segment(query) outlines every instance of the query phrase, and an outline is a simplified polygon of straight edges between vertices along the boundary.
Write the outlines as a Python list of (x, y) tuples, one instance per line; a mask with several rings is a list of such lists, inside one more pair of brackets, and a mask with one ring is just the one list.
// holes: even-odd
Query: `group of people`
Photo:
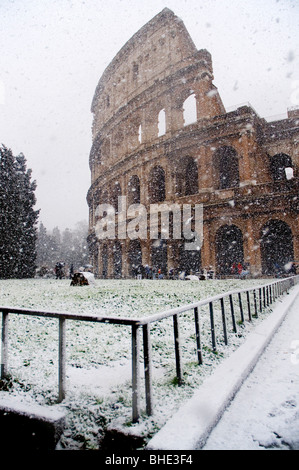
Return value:
[[(191, 270), (179, 270), (181, 269), (171, 267), (168, 271), (166, 269), (162, 269), (158, 267), (150, 267), (147, 263), (144, 267), (142, 264), (133, 267), (132, 271), (134, 278), (139, 279), (165, 279), (176, 280), (174, 279), (182, 280), (186, 279), (189, 274), (193, 274)], [(208, 270), (202, 270), (201, 269), (200, 273), (196, 273), (199, 279), (212, 279), (214, 276), (214, 271)], [(205, 275), (204, 271), (206, 271)]]
[(242, 263), (240, 262), (236, 263), (235, 261), (232, 265), (231, 269), (231, 273), (232, 275), (236, 275), (241, 279), (246, 277), (249, 273), (249, 265), (247, 264), (242, 265)]
[(133, 268), (133, 274), (135, 278), (140, 279), (163, 279), (165, 274), (161, 268), (151, 267), (148, 265), (143, 266), (141, 264)]
[[(65, 263), (60, 261), (61, 262), (57, 262), (55, 266), (55, 271), (56, 279), (61, 279), (65, 277)], [(69, 278), (71, 279), (74, 273), (74, 270), (73, 265), (72, 263), (69, 269)]]

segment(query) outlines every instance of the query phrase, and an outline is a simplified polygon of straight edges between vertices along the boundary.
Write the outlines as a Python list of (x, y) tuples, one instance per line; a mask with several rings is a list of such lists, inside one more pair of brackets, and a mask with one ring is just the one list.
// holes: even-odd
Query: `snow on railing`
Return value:
[[(220, 302), (224, 344), (228, 345), (228, 339), (226, 322), (225, 299), (229, 301), (229, 308), (232, 321), (233, 332), (237, 334), (237, 326), (235, 310), (233, 299), (237, 297), (237, 303), (239, 307), (240, 323), (244, 323), (244, 295), (246, 295), (245, 306), (250, 323), (253, 316), (257, 317), (265, 309), (292, 287), (299, 282), (299, 275), (244, 289), (230, 291), (190, 304), (165, 311), (142, 318), (109, 317), (61, 312), (51, 312), (9, 307), (0, 307), (2, 314), (1, 361), (0, 379), (8, 377), (8, 330), (9, 324), (8, 320), (10, 314), (35, 316), (47, 318), (58, 318), (58, 402), (62, 402), (65, 398), (66, 388), (66, 321), (76, 320), (87, 322), (127, 325), (131, 326), (132, 368), (132, 422), (138, 422), (140, 415), (140, 336), (139, 331), (142, 327), (143, 337), (143, 350), (145, 385), (146, 412), (149, 416), (153, 413), (152, 398), (152, 364), (151, 355), (150, 324), (169, 317), (173, 317), (174, 344), (177, 381), (179, 385), (183, 384), (179, 322), (180, 314), (193, 310), (196, 336), (196, 352), (199, 365), (203, 364), (199, 316), (199, 310), (207, 304), (209, 308), (211, 341), (213, 353), (217, 351), (217, 346), (214, 317), (215, 302)], [(253, 311), (251, 305), (253, 301)]]

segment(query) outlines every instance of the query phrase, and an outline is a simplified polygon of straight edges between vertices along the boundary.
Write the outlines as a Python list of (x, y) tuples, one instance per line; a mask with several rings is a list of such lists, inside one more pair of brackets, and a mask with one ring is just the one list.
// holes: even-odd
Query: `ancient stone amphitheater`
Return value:
[[(218, 276), (232, 275), (232, 267), (239, 263), (253, 275), (273, 274), (279, 270), (288, 270), (292, 262), (299, 260), (299, 180), (298, 175), (299, 153), (299, 110), (289, 110), (287, 119), (269, 122), (259, 116), (250, 105), (242, 106), (231, 112), (226, 112), (214, 80), (211, 54), (206, 50), (197, 50), (182, 21), (170, 9), (165, 9), (136, 33), (121, 49), (103, 73), (96, 88), (92, 104), (93, 122), (93, 139), (90, 155), (91, 185), (87, 197), (90, 213), (90, 220), (88, 241), (95, 274), (105, 278), (126, 278), (139, 274), (141, 266), (147, 266), (168, 276), (179, 273), (213, 273)], [(181, 218), (181, 236), (174, 232), (174, 209), (190, 209), (190, 237), (194, 232), (196, 209), (200, 206), (202, 210), (200, 243), (192, 249), (186, 249), (186, 237), (183, 228), (186, 219)], [(158, 207), (154, 236), (151, 231), (153, 222), (150, 210)]]

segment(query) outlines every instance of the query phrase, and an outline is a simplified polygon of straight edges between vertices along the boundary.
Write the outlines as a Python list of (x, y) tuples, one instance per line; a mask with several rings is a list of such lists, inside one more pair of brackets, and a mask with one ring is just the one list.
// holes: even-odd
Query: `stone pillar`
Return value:
[(251, 183), (252, 178), (250, 160), (250, 156), (252, 143), (251, 140), (251, 135), (250, 137), (247, 132), (241, 136), (238, 143), (235, 143), (235, 147), (233, 147), (237, 150), (239, 157), (239, 164), (240, 182), (245, 183)]
[(201, 250), (201, 260), (203, 270), (204, 268), (209, 269), (210, 266), (214, 264), (212, 264), (210, 249), (210, 223), (208, 222), (204, 222), (203, 229), (203, 242)]
[(114, 277), (114, 273), (113, 256), (113, 247), (114, 241), (108, 241), (107, 245), (108, 249), (108, 267), (107, 278), (110, 279)]
[(102, 250), (102, 245), (99, 241), (98, 244), (98, 274), (99, 278), (102, 278), (103, 274), (103, 267)]
[(121, 244), (122, 246), (122, 277), (126, 279), (127, 278), (129, 277), (129, 258), (128, 260), (129, 253), (128, 255), (129, 247), (129, 241), (127, 238), (126, 240), (122, 240)]
[(246, 238), (243, 243), (244, 251), (244, 262), (249, 264), (250, 273), (253, 275), (257, 275), (261, 274), (261, 257), (260, 244), (258, 238), (260, 238), (255, 236), (253, 224), (253, 219), (249, 218), (246, 224)]

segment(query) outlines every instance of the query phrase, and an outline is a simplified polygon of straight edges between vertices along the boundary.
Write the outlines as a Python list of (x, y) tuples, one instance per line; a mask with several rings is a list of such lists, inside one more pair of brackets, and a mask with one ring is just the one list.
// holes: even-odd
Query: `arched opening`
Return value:
[(165, 173), (163, 168), (159, 166), (155, 166), (150, 172), (149, 179), (149, 195), (150, 203), (154, 203), (163, 202), (165, 199)]
[(122, 250), (121, 243), (118, 241), (116, 241), (113, 247), (113, 260), (114, 274), (114, 278), (118, 278), (117, 279), (122, 277)]
[(163, 109), (159, 112), (158, 119), (158, 136), (161, 136), (165, 134), (166, 132), (166, 118), (165, 109)]
[(186, 167), (185, 174), (185, 194), (186, 196), (199, 193), (198, 192), (198, 171), (197, 164), (194, 159), (190, 158), (190, 160)]
[(133, 175), (130, 179), (128, 185), (128, 205), (135, 204), (139, 204), (140, 202), (140, 181), (137, 175)]
[(271, 220), (262, 228), (261, 239), (261, 246), (262, 268), (264, 274), (275, 274), (287, 272), (290, 267), (290, 262), (294, 260), (293, 238), (291, 229), (286, 223), (280, 220)]
[(138, 128), (138, 141), (141, 145), (142, 141), (142, 125), (140, 124)]
[(198, 193), (198, 169), (196, 161), (190, 156), (185, 156), (187, 157), (183, 157), (177, 167), (176, 174), (176, 192), (179, 197), (186, 196)]
[(138, 268), (142, 265), (142, 251), (141, 247), (140, 240), (136, 239), (134, 240), (130, 240), (128, 253), (129, 269), (129, 275), (135, 278), (137, 276), (137, 272)]
[(108, 249), (107, 245), (104, 245), (102, 248), (102, 276), (105, 280), (107, 278), (108, 274)]
[(185, 272), (185, 275), (194, 274), (200, 272), (201, 266), (201, 250), (187, 250), (185, 249), (185, 245), (186, 244), (182, 243), (179, 246), (179, 271), (181, 272)]
[(215, 242), (216, 246), (216, 253), (217, 273), (224, 275), (234, 274), (234, 267), (240, 263), (243, 267), (244, 265), (243, 238), (242, 232), (237, 226), (233, 225), (224, 225), (217, 230)]
[(292, 160), (290, 156), (283, 153), (281, 153), (274, 155), (270, 160), (270, 169), (272, 177), (274, 181), (285, 181), (288, 179), (290, 179), (288, 175), (293, 172), (292, 171), (288, 171), (288, 169), (293, 169), (293, 167)]
[(218, 149), (215, 154), (214, 158), (214, 162), (218, 178), (219, 185), (219, 189), (225, 189), (229, 188), (238, 187), (240, 182), (239, 171), (239, 163), (238, 156), (236, 150), (231, 147), (225, 146)]
[(101, 199), (99, 203), (104, 204), (108, 204), (109, 202), (109, 198), (108, 191), (106, 190), (104, 190), (101, 195)]
[(117, 212), (118, 208), (118, 197), (121, 196), (121, 187), (119, 183), (120, 182), (115, 182), (111, 191), (111, 194), (110, 203), (114, 208)]
[(167, 273), (167, 241), (165, 240), (157, 239), (159, 240), (155, 240), (152, 242), (151, 253), (151, 258), (152, 268), (156, 274), (156, 276), (160, 269), (161, 270), (161, 274), (166, 275)]
[(184, 101), (183, 106), (183, 110), (184, 126), (197, 122), (197, 112), (196, 99), (195, 94), (192, 94)]

